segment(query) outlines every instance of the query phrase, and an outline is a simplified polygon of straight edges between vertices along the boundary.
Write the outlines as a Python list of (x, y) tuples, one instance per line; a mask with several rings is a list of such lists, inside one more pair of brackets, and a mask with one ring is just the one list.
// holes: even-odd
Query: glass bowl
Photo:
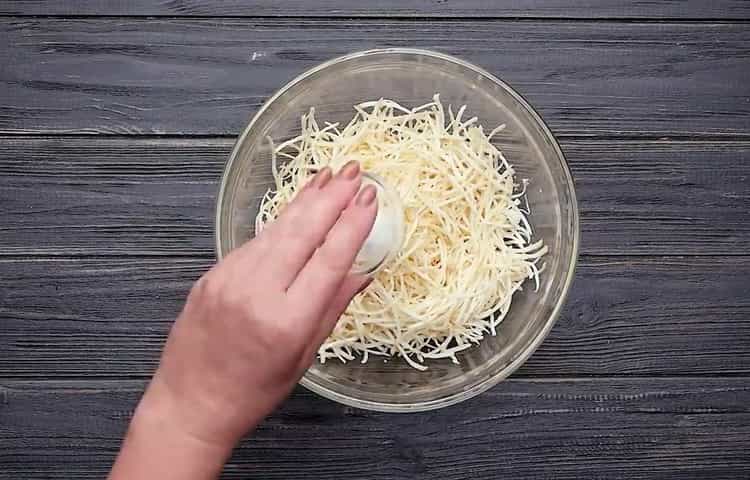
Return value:
[(481, 393), (515, 371), (543, 341), (559, 313), (572, 280), (579, 242), (578, 212), (572, 178), (560, 148), (542, 119), (522, 97), (505, 83), (482, 69), (457, 58), (426, 50), (396, 48), (358, 52), (331, 60), (309, 70), (291, 81), (271, 97), (256, 114), (240, 136), (225, 167), (217, 202), (216, 235), (218, 258), (222, 257), (254, 235), (254, 219), (262, 196), (273, 185), (269, 137), (277, 144), (300, 133), (300, 115), (315, 107), (317, 121), (348, 123), (354, 114), (353, 105), (383, 97), (394, 100), (408, 107), (423, 105), (438, 92), (444, 105), (467, 106), (466, 117), (477, 116), (486, 132), (503, 123), (507, 127), (492, 139), (516, 170), (517, 180), (528, 180), (526, 196), (531, 212), (529, 219), (536, 239), (541, 238), (549, 248), (538, 291), (530, 280), (514, 295), (509, 313), (498, 327), (496, 337), (488, 334), (480, 344), (461, 353), (457, 365), (446, 359), (429, 361), (427, 371), (416, 371), (399, 358), (384, 359), (371, 356), (368, 362), (328, 360), (324, 365), (317, 362), (304, 374), (301, 384), (329, 399), (360, 408), (394, 412), (422, 411), (451, 405)]

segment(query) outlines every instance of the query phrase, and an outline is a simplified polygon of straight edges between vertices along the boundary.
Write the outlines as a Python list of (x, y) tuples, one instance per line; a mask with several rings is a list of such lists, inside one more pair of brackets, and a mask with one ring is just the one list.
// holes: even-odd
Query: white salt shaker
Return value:
[(362, 172), (362, 188), (368, 185), (374, 185), (377, 190), (377, 214), (372, 228), (357, 256), (350, 272), (357, 274), (373, 275), (394, 258), (401, 249), (404, 237), (404, 221), (403, 208), (398, 194), (379, 177), (369, 172)]

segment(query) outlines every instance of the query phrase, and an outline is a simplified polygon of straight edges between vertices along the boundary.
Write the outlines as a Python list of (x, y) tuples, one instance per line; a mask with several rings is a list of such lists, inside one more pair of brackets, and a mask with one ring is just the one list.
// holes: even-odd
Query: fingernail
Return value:
[(350, 161), (341, 169), (340, 174), (344, 179), (352, 180), (357, 177), (360, 170), (360, 166), (358, 162), (354, 161)]
[(374, 201), (376, 197), (377, 191), (374, 185), (367, 185), (360, 191), (357, 197), (356, 201), (356, 205), (364, 207), (370, 206)]
[(330, 167), (325, 167), (318, 172), (312, 180), (311, 183), (312, 186), (319, 189), (324, 187), (328, 183), (332, 177), (332, 171)]

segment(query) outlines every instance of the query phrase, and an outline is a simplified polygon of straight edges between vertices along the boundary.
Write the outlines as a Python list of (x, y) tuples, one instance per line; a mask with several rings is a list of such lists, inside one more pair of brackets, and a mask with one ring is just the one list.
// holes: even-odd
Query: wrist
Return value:
[(240, 439), (228, 435), (216, 427), (221, 423), (221, 416), (212, 415), (208, 408), (201, 408), (201, 402), (192, 398), (186, 398), (178, 392), (174, 392), (157, 372), (152, 380), (136, 410), (134, 419), (150, 427), (157, 427), (163, 430), (176, 440), (181, 439), (185, 443), (193, 444), (197, 448), (201, 448), (207, 451), (230, 453), (236, 443)]
[(192, 431), (185, 412), (181, 410), (180, 403), (157, 384), (155, 380), (149, 387), (140, 402), (131, 421), (123, 446), (110, 476), (110, 480), (147, 478), (174, 479), (190, 478), (199, 479), (212, 479), (218, 477), (234, 446), (233, 442), (220, 442), (200, 437)]

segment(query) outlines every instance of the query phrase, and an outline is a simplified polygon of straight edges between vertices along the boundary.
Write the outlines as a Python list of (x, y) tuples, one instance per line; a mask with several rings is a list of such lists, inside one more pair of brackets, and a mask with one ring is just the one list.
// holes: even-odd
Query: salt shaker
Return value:
[(373, 275), (394, 258), (401, 249), (404, 238), (404, 221), (403, 208), (398, 194), (379, 177), (369, 172), (362, 172), (362, 188), (368, 185), (373, 185), (377, 190), (377, 201), (378, 207), (376, 217), (372, 228), (357, 256), (351, 270), (352, 273), (367, 275)]

